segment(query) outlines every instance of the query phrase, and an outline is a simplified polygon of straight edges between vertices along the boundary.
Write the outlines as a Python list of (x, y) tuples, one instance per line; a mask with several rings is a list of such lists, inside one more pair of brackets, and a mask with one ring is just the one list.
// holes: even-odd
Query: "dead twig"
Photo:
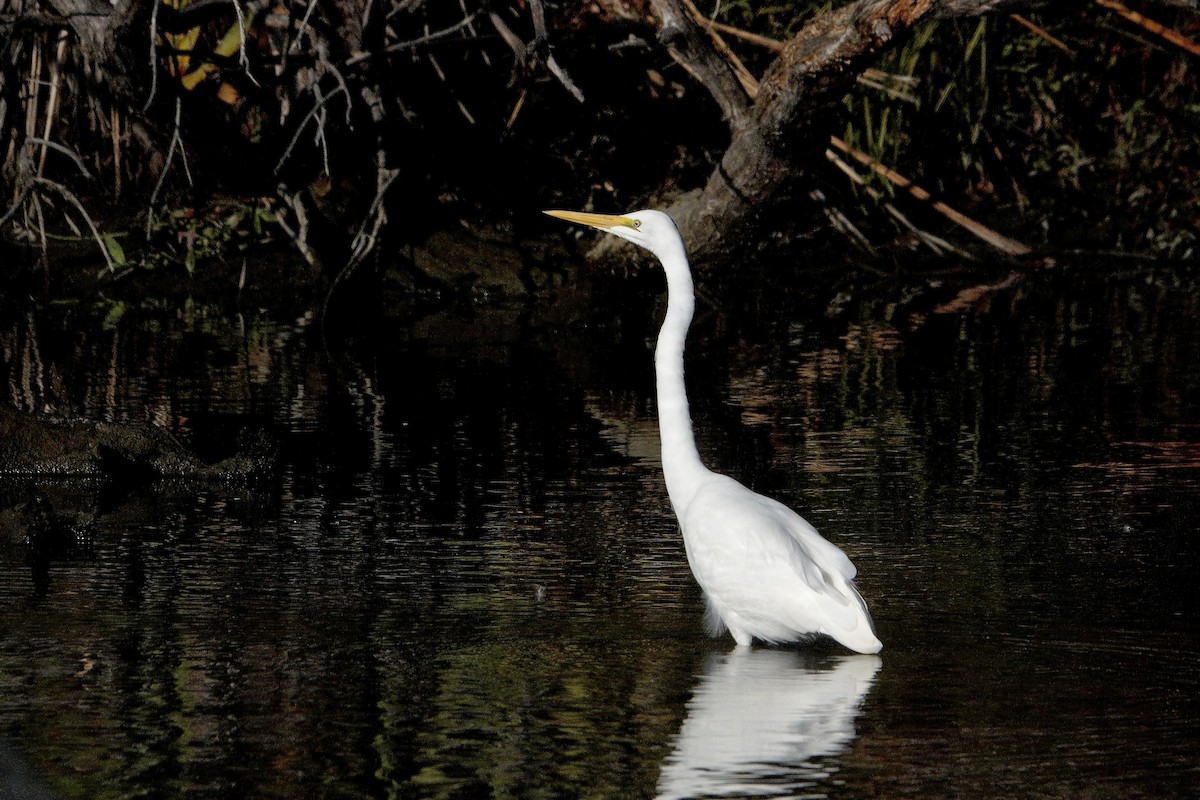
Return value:
[(149, 28), (149, 38), (150, 44), (148, 62), (151, 84), (149, 93), (142, 109), (143, 113), (148, 111), (157, 94), (158, 68), (157, 45), (159, 36), (158, 29), (158, 18), (159, 10), (163, 3), (154, 0)]
[(383, 202), (386, 193), (400, 174), (399, 170), (388, 168), (383, 163), (385, 155), (380, 151), (377, 169), (377, 190), (370, 207), (352, 241), (350, 258), (331, 283), (324, 299), (322, 307), (322, 316), (326, 317), (335, 292), (339, 285), (349, 278), (354, 271), (375, 247), (378, 240), (378, 235), (387, 221), (386, 209)]
[(1076, 52), (1063, 42), (1052, 35), (1044, 28), (1038, 25), (1020, 14), (1014, 13), (1009, 15), (1011, 19), (1029, 30), (1052, 45), (1074, 57)]
[(400, 0), (400, 2), (394, 3), (392, 7), (384, 18), (389, 21), (396, 16), (410, 9), (415, 6), (424, 2), (424, 0)]
[(289, 193), (284, 185), (280, 185), (277, 189), (277, 195), (292, 211), (296, 218), (296, 226), (295, 230), (288, 224), (282, 208), (276, 211), (276, 221), (288, 236), (309, 265), (314, 267), (318, 266), (318, 260), (315, 252), (308, 246), (307, 239), (308, 225), (307, 214), (299, 192)]
[[(115, 272), (116, 265), (102, 236), (93, 220), (75, 194), (57, 182), (33, 174), (22, 188), (16, 200), (6, 213), (0, 219), (0, 227), (4, 226), (19, 210), (25, 207), (27, 202), (32, 202), (37, 217), (43, 254), (45, 259), (48, 235), (46, 231), (39, 195), (34, 193), (34, 189), (38, 187), (52, 191), (74, 206), (86, 223), (104, 258), (109, 272)], [(70, 219), (64, 216), (69, 226), (74, 227)]]
[(376, 51), (365, 52), (352, 57), (343, 62), (343, 66), (349, 67), (377, 57), (381, 55), (415, 49), (451, 36), (465, 28), (469, 27), (480, 14), (484, 13), (483, 10), (476, 10), (459, 22), (441, 30), (432, 32), (416, 39), (394, 43)]
[(169, 144), (168, 151), (158, 178), (148, 203), (146, 230), (146, 241), (148, 242), (152, 236), (154, 217), (154, 208), (157, 201), (158, 195), (162, 188), (173, 161), (176, 150), (179, 150), (184, 168), (189, 184), (193, 183), (186, 156), (183, 150), (181, 131), (181, 100), (176, 97), (176, 102), (173, 133)]
[[(44, 154), (47, 149), (53, 150), (67, 156), (76, 166), (82, 176), (89, 180), (93, 180), (94, 176), (88, 171), (80, 156), (70, 149), (58, 143), (46, 139), (38, 138), (32, 138), (25, 141), (25, 145), (35, 145), (43, 148), (43, 162), (44, 160)], [(39, 162), (39, 173), (42, 166)]]
[(752, 100), (756, 98), (758, 90), (758, 81), (722, 38), (706, 16), (689, 0), (680, 0), (696, 22), (706, 30), (716, 51), (730, 64), (735, 76), (741, 84), (748, 97)]
[(1176, 46), (1196, 56), (1200, 56), (1200, 44), (1178, 32), (1125, 6), (1116, 0), (1095, 0), (1096, 4), (1112, 11), (1132, 23)]
[(831, 162), (874, 200), (881, 203), (886, 211), (902, 226), (937, 255), (941, 256), (948, 252), (969, 260), (973, 258), (969, 253), (955, 246), (946, 240), (918, 227), (892, 203), (883, 199), (883, 194), (878, 190), (868, 185), (867, 179), (830, 149), (825, 151), (826, 158)]
[(13, 203), (4, 215), (0, 217), (0, 229), (11, 219), (15, 216), (17, 212), (23, 208), (33, 189), (33, 181), (26, 183), (19, 191)]
[[(65, 187), (51, 180), (40, 177), (34, 177), (36, 184), (56, 192), (68, 202), (75, 207), (88, 226), (106, 262), (107, 270), (111, 273), (116, 272), (116, 265), (103, 238), (93, 220), (77, 197)], [(43, 230), (43, 239), (45, 235)]]
[(1003, 235), (972, 219), (939, 200), (934, 200), (931, 194), (923, 188), (835, 136), (830, 136), (830, 143), (837, 150), (847, 155), (886, 179), (894, 185), (907, 191), (911, 196), (920, 201), (929, 203), (936, 211), (994, 248), (1010, 256), (1019, 257), (1032, 253), (1032, 248), (1020, 242)]
[[(61, 80), (61, 66), (64, 61), (68, 36), (67, 31), (59, 31), (54, 60), (49, 65), (50, 86), (46, 106), (43, 134), (40, 140), (45, 143), (49, 143), (54, 121), (57, 119)], [(37, 171), (38, 177), (43, 175), (48, 148), (43, 146), (39, 156)]]
[(544, 58), (547, 68), (565, 89), (580, 103), (586, 102), (582, 92), (562, 67), (558, 63), (548, 43), (545, 15), (542, 0), (529, 0), (529, 4), (533, 23), (535, 39), (532, 46), (535, 51)]
[(713, 30), (777, 53), (784, 49), (784, 43), (772, 38), (747, 31), (725, 24), (717, 22), (707, 18), (703, 18), (702, 23)]
[(809, 192), (809, 198), (818, 204), (833, 227), (845, 235), (867, 253), (873, 257), (877, 256), (877, 251), (869, 239), (842, 211), (832, 204), (824, 193), (819, 190), (813, 190)]
[[(324, 143), (324, 138), (321, 132), (323, 129), (325, 104), (340, 94), (345, 94), (349, 103), (349, 92), (347, 86), (343, 83), (328, 94), (323, 96), (317, 93), (314, 85), (314, 94), (317, 94), (317, 101), (297, 126), (292, 138), (277, 162), (274, 170), (275, 174), (279, 173), (290, 156), (300, 137), (310, 121), (315, 117), (321, 117), (322, 121), (317, 127), (319, 140)], [(325, 173), (330, 175), (327, 154), (325, 158)]]

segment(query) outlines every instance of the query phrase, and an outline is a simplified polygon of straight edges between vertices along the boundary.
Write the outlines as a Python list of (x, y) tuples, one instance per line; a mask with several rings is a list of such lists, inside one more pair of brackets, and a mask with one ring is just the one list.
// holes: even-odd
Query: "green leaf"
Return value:
[(122, 267), (128, 265), (128, 260), (124, 251), (115, 235), (110, 233), (102, 233), (101, 237), (108, 254), (115, 266)]
[(103, 330), (108, 331), (115, 329), (118, 323), (123, 316), (127, 309), (126, 305), (122, 302), (118, 301), (111, 305), (102, 323)]

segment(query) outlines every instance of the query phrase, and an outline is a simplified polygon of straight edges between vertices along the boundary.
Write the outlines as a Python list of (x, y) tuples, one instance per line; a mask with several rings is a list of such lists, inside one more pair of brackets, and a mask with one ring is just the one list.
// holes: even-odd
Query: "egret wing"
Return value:
[(851, 580), (857, 572), (847, 556), (787, 506), (753, 492), (732, 479), (717, 475), (694, 496), (682, 521), (693, 571), (708, 595), (711, 608), (726, 617), (732, 611), (756, 637), (771, 641), (788, 640), (790, 632), (824, 632), (841, 639), (843, 633), (872, 627), (867, 609)]

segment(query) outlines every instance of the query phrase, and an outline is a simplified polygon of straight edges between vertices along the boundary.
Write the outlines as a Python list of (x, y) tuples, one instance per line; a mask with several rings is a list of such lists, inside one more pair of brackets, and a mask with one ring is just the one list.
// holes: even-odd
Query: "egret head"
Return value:
[(546, 210), (545, 214), (574, 223), (585, 225), (605, 231), (649, 250), (661, 259), (673, 248), (683, 248), (678, 230), (672, 219), (665, 213), (653, 210), (636, 211), (621, 215), (600, 214), (557, 210)]

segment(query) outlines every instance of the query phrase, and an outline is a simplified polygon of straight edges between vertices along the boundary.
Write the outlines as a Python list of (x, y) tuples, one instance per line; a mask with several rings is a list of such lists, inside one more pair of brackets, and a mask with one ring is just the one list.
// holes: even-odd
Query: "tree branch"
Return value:
[(740, 80), (735, 67), (717, 48), (711, 34), (696, 21), (683, 0), (652, 0), (652, 5), (661, 22), (658, 39), (667, 49), (673, 59), (707, 89), (717, 103), (730, 127), (736, 130), (746, 123), (750, 102), (744, 83)]
[[(858, 0), (815, 17), (787, 43), (762, 76), (752, 107), (727, 111), (732, 133), (731, 143), (703, 189), (681, 197), (669, 209), (689, 243), (694, 263), (702, 268), (729, 259), (755, 231), (757, 216), (806, 173), (807, 165), (821, 163), (830, 131), (808, 123), (841, 99), (861, 71), (876, 61), (883, 51), (899, 42), (915, 26), (929, 20), (1032, 8), (1042, 4), (1036, 0)], [(688, 65), (723, 108), (736, 106), (731, 82), (736, 83), (732, 68), (726, 64), (727, 77), (710, 65), (722, 57), (710, 39), (688, 34), (700, 25), (680, 12), (679, 0), (655, 0), (654, 6), (663, 15), (664, 25), (680, 30), (686, 46), (676, 46), (672, 54)], [(598, 248), (592, 255), (602, 255), (607, 248)]]

